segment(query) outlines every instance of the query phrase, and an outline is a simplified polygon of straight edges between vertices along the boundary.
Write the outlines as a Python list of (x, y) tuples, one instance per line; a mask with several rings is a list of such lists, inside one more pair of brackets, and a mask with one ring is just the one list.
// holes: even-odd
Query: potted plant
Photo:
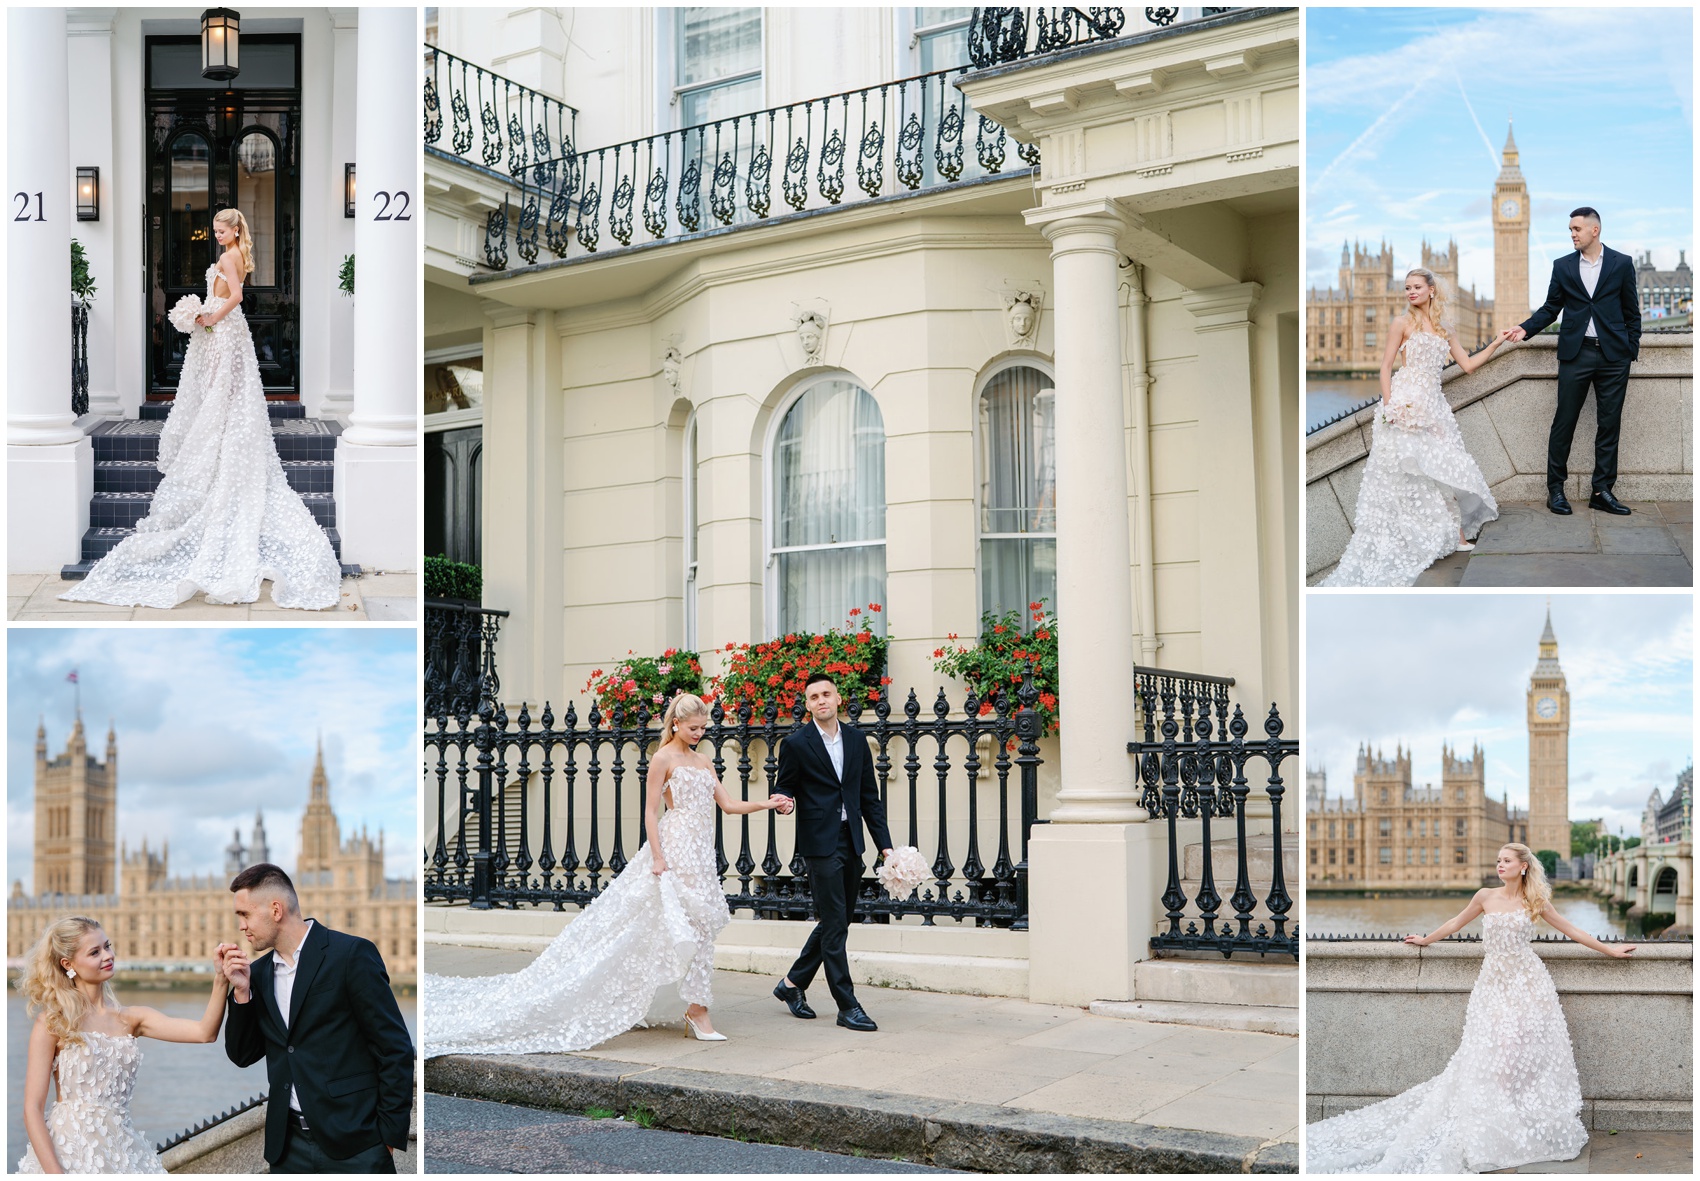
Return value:
[(1028, 604), (1028, 618), (1013, 610), (1000, 614), (986, 613), (982, 616), (979, 640), (972, 647), (963, 647), (953, 633), (947, 645), (934, 650), (934, 670), (964, 681), (981, 700), (979, 710), (982, 715), (994, 712), (996, 693), (1008, 693), (1012, 710), (1020, 705), (1015, 695), (1031, 666), (1038, 697), (1033, 706), (1041, 718), (1043, 736), (1055, 735), (1060, 727), (1060, 705), (1058, 697), (1057, 618), (1045, 599)]

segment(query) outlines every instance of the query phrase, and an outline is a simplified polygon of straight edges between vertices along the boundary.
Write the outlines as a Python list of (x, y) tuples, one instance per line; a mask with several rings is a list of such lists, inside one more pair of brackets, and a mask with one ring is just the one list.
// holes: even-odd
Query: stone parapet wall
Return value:
[[(1544, 500), (1547, 441), (1555, 404), (1558, 369), (1556, 336), (1541, 336), (1505, 349), (1471, 375), (1454, 366), (1443, 374), (1443, 390), (1457, 418), (1467, 448), (1480, 466), (1495, 497), (1501, 501)], [(1658, 333), (1642, 338), (1640, 357), (1632, 366), (1622, 423), (1616, 496), (1627, 501), (1692, 501), (1692, 333)], [(1306, 578), (1337, 563), (1349, 539), (1377, 406), (1373, 405), (1306, 437)], [(1584, 501), (1593, 464), (1596, 408), (1592, 397), (1585, 404), (1571, 449), (1567, 495)]]
[[(1305, 944), (1307, 1123), (1399, 1093), (1441, 1072), (1459, 1045), (1469, 993), (1479, 974), (1484, 947), (1479, 943), (1444, 943), (1421, 950), (1390, 941)], [(1692, 1099), (1692, 943), (1641, 943), (1630, 960), (1611, 959), (1570, 942), (1534, 945), (1553, 978), (1570, 1031), (1590, 1126), (1622, 1128), (1690, 1128)]]

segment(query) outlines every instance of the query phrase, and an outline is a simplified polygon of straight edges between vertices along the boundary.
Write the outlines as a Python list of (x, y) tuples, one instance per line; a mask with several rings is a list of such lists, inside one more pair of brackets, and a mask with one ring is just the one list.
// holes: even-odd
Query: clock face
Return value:
[(1553, 697), (1545, 696), (1536, 701), (1536, 712), (1542, 719), (1552, 719), (1558, 711), (1558, 703)]
[(1502, 218), (1509, 220), (1517, 217), (1520, 209), (1520, 204), (1516, 198), (1507, 198), (1500, 204), (1500, 211)]

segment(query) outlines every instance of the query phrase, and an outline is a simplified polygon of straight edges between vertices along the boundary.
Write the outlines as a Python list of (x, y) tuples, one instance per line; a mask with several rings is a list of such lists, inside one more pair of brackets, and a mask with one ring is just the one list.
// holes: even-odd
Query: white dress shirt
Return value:
[[(274, 947), (272, 953), (274, 964), (274, 997), (286, 1031), (288, 1027), (292, 995), (301, 951), (312, 928), (313, 920), (308, 919), (301, 941), (296, 947), (294, 959), (285, 958), (280, 948)], [(298, 1113), (302, 1112), (297, 1090), (292, 1083), (290, 1094), (290, 1109)]]
[[(1604, 255), (1603, 247), (1597, 257), (1591, 264), (1584, 253), (1579, 255), (1580, 276), (1590, 298), (1594, 295), (1601, 274)], [(1586, 337), (1597, 340), (1597, 332), (1594, 320), (1591, 315), (1584, 333)]]
[[(814, 724), (827, 751), (837, 777), (842, 785), (844, 769), (844, 751), (842, 735), (842, 727), (835, 727), (833, 734), (829, 736), (817, 720)], [(847, 822), (847, 811), (841, 801), (841, 821)]]

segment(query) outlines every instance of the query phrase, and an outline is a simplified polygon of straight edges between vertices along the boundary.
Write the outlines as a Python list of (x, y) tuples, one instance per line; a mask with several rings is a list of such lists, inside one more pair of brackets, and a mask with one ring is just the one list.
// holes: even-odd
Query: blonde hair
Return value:
[(663, 745), (674, 737), (673, 728), (674, 723), (683, 718), (690, 718), (710, 716), (710, 709), (706, 702), (700, 697), (694, 694), (682, 692), (672, 697), (666, 707), (661, 720), (661, 731)]
[(1524, 871), (1518, 878), (1521, 885), (1522, 903), (1532, 922), (1541, 918), (1552, 897), (1552, 891), (1542, 863), (1527, 845), (1512, 842), (1501, 846), (1514, 852), (1522, 864)]
[[(92, 931), (104, 931), (98, 920), (81, 916), (68, 916), (52, 922), (28, 954), (20, 988), (26, 994), (28, 1015), (43, 1014), (50, 1033), (62, 1044), (83, 1044), (79, 1027), (89, 1008), (89, 1001), (75, 981), (68, 977), (61, 961), (74, 958), (84, 936)], [(104, 1003), (115, 1009), (120, 1006), (110, 984), (103, 984)]]
[(244, 277), (254, 271), (253, 252), (253, 242), (247, 222), (240, 210), (233, 208), (227, 208), (219, 211), (214, 217), (214, 221), (228, 225), (234, 225), (238, 233), (237, 247), (241, 253), (244, 269)]
[[(1440, 280), (1430, 269), (1418, 267), (1407, 271), (1406, 278), (1416, 275), (1422, 276), (1430, 290), (1430, 298), (1426, 312), (1430, 330), (1444, 339), (1451, 340), (1449, 308)], [(1418, 312), (1408, 304), (1405, 313), (1415, 327), (1418, 322)]]

